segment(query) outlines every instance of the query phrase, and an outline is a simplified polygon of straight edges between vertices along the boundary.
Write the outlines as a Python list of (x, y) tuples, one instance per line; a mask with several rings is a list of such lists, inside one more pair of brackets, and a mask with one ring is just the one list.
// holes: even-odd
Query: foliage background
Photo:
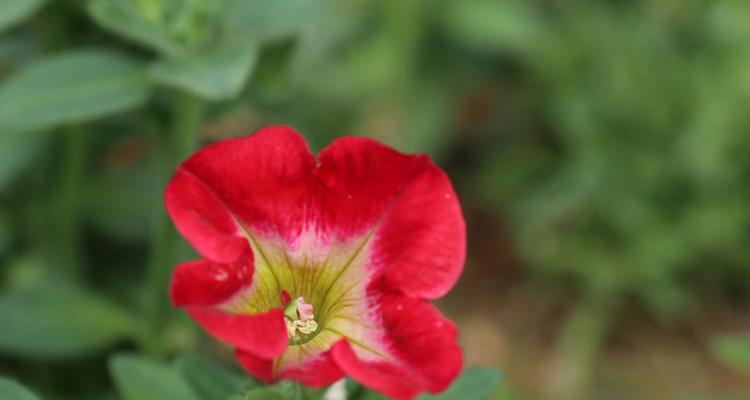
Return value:
[(50, 399), (116, 399), (117, 371), (139, 362), (118, 353), (137, 352), (152, 359), (171, 360), (178, 354), (201, 353), (215, 360), (227, 360), (226, 351), (209, 340), (167, 302), (166, 289), (171, 266), (193, 256), (164, 215), (161, 193), (175, 165), (200, 145), (279, 123), (296, 127), (318, 151), (338, 136), (365, 135), (407, 152), (426, 152), (451, 175), (464, 205), (469, 227), (469, 259), (461, 283), (440, 305), (459, 324), (469, 366), (499, 366), (506, 376), (496, 398), (651, 398), (660, 399), (745, 398), (750, 392), (750, 341), (742, 334), (750, 329), (750, 112), (750, 2), (743, 0), (429, 0), (0, 0), (0, 374), (10, 376)]

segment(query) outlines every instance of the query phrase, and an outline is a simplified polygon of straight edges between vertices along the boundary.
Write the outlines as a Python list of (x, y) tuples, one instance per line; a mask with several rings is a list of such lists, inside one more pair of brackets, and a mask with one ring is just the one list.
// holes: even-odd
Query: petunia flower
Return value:
[(225, 140), (206, 147), (180, 165), (166, 191), (166, 208), (178, 230), (204, 259), (180, 264), (173, 273), (170, 296), (174, 305), (183, 309), (212, 336), (234, 347), (240, 365), (259, 380), (271, 383), (285, 378), (312, 387), (325, 387), (347, 376), (394, 399), (411, 399), (423, 392), (438, 393), (449, 387), (462, 368), (462, 353), (457, 344), (457, 329), (429, 301), (443, 296), (453, 287), (462, 271), (465, 255), (465, 225), (460, 206), (448, 177), (425, 156), (403, 155), (371, 139), (339, 138), (315, 157), (302, 137), (288, 127), (271, 127), (244, 138)]

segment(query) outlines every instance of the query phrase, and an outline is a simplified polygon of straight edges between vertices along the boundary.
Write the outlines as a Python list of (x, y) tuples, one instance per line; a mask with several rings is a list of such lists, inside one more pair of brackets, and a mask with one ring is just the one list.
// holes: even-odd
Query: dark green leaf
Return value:
[(175, 362), (175, 368), (187, 382), (196, 394), (203, 400), (226, 400), (246, 387), (251, 378), (230, 370), (205, 357), (194, 355), (182, 355)]
[(7, 400), (38, 400), (39, 398), (34, 394), (30, 391), (18, 383), (14, 381), (4, 377), (0, 377), (0, 399)]
[(46, 132), (38, 131), (36, 132), (6, 132), (0, 135), (0, 188), (4, 187), (24, 169), (40, 152), (44, 147), (48, 140), (49, 136)]
[(177, 371), (167, 366), (152, 360), (137, 356), (120, 354), (112, 357), (109, 364), (111, 374), (118, 390), (124, 400), (201, 400), (191, 389), (188, 384)]
[(29, 17), (41, 7), (45, 0), (0, 0), (0, 31), (7, 29)]
[[(140, 166), (129, 170), (107, 174), (91, 181), (83, 188), (82, 209), (88, 222), (102, 232), (109, 234), (116, 238), (128, 241), (136, 241), (146, 239), (150, 233), (154, 190), (153, 168)], [(129, 201), (122, 201), (125, 197)]]
[(132, 109), (146, 102), (149, 92), (149, 82), (141, 65), (122, 55), (110, 51), (100, 50), (81, 50), (45, 59), (11, 77), (0, 86), (0, 127), (3, 133), (49, 129), (61, 125), (85, 121)]
[(150, 70), (153, 79), (164, 84), (184, 89), (204, 98), (215, 100), (231, 98), (237, 95), (245, 85), (257, 57), (257, 47), (247, 40), (235, 37), (221, 42), (203, 52), (190, 56), (164, 60), (157, 63)]
[(155, 21), (150, 21), (138, 10), (136, 2), (132, 1), (102, 0), (93, 0), (88, 5), (88, 11), (93, 20), (105, 29), (146, 46), (164, 55), (173, 56), (181, 54), (185, 51), (181, 45), (171, 37), (166, 27), (160, 25)]
[(103, 348), (135, 332), (136, 323), (126, 311), (91, 293), (59, 282), (41, 282), (32, 287), (18, 290), (0, 296), (0, 318), (3, 322), (3, 327), (0, 331), (0, 351), (7, 353), (37, 358), (60, 358), (76, 356)]

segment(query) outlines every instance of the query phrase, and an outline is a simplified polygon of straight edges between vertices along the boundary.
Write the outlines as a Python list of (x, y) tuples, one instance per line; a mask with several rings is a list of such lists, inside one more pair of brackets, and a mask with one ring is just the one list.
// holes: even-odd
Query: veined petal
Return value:
[(271, 233), (292, 241), (299, 234), (308, 218), (306, 213), (315, 207), (307, 207), (313, 197), (312, 174), (315, 167), (315, 160), (304, 139), (290, 128), (282, 127), (270, 127), (248, 137), (218, 142), (203, 149), (182, 164), (166, 190), (166, 207), (179, 231), (202, 255), (209, 259), (224, 262), (234, 261), (242, 252), (247, 243), (243, 229), (251, 229), (257, 234)]
[(313, 352), (313, 354), (290, 354), (285, 357), (301, 357), (293, 363), (287, 361), (286, 366), (280, 364), (284, 362), (283, 358), (274, 360), (263, 359), (246, 352), (238, 351), (236, 355), (238, 361), (244, 370), (263, 382), (270, 384), (283, 379), (292, 380), (314, 388), (324, 387), (334, 383), (344, 377), (343, 373), (333, 361), (330, 350), (323, 352)]
[(275, 309), (261, 314), (245, 315), (232, 315), (215, 309), (200, 307), (187, 307), (187, 311), (191, 318), (199, 324), (210, 334), (220, 340), (228, 343), (234, 347), (267, 359), (278, 357), (284, 352), (288, 344), (288, 339), (283, 319), (283, 310)]
[(373, 357), (372, 352), (361, 348), (349, 340), (337, 343), (332, 350), (333, 358), (343, 371), (364, 385), (393, 397), (407, 399), (422, 391), (437, 393), (444, 391), (459, 374), (463, 364), (461, 351), (457, 344), (457, 332), (455, 326), (441, 315), (438, 310), (426, 301), (391, 292), (383, 295), (379, 303), (384, 333), (381, 348), (386, 357)]
[(319, 176), (325, 188), (323, 192), (328, 217), (327, 222), (339, 236), (357, 235), (369, 230), (376, 232), (372, 264), (383, 270), (390, 284), (413, 296), (427, 298), (439, 298), (454, 286), (462, 270), (465, 257), (465, 224), (457, 197), (447, 176), (424, 156), (403, 155), (372, 140), (359, 138), (344, 138), (336, 141), (320, 154)]

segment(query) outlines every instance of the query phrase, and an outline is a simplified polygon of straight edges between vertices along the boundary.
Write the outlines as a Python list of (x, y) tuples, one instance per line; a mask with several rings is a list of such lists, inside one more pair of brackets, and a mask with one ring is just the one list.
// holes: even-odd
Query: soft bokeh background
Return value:
[(116, 399), (106, 360), (115, 352), (132, 351), (167, 360), (181, 352), (199, 352), (221, 360), (227, 353), (166, 302), (169, 271), (178, 260), (193, 256), (164, 215), (162, 191), (175, 165), (202, 144), (250, 133), (270, 124), (289, 124), (304, 134), (316, 152), (341, 135), (371, 136), (405, 152), (426, 152), (450, 174), (462, 201), (470, 232), (466, 270), (456, 289), (438, 304), (460, 327), (468, 365), (501, 367), (504, 378), (497, 399), (750, 399), (750, 310), (750, 1), (744, 0), (139, 0), (0, 0), (0, 375), (10, 375), (49, 399)]

